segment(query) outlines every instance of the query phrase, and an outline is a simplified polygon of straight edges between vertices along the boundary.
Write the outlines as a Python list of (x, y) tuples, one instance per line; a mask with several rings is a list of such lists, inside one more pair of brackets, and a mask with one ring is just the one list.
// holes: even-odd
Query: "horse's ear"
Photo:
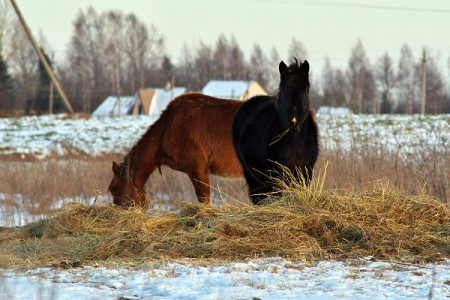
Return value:
[(114, 161), (112, 163), (112, 170), (114, 174), (115, 177), (118, 177), (119, 173), (119, 168), (118, 164)]
[(310, 68), (309, 64), (307, 60), (306, 60), (301, 64), (300, 68), (300, 72), (305, 73), (303, 74), (308, 74), (309, 72), (309, 68)]
[(279, 65), (279, 71), (281, 76), (282, 74), (282, 76), (286, 74), (288, 72), (288, 68), (286, 64), (285, 64), (282, 60)]

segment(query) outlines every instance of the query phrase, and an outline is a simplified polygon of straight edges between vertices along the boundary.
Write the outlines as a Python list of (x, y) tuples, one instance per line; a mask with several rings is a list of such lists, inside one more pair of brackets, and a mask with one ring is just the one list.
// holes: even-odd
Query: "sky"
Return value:
[(406, 43), (410, 46), (416, 59), (422, 55), (422, 50), (425, 46), (428, 52), (439, 60), (443, 75), (448, 77), (450, 70), (450, 0), (442, 0), (316, 0), (144, 0), (15, 0), (36, 37), (41, 32), (50, 43), (58, 60), (63, 60), (73, 31), (73, 22), (81, 9), (86, 10), (90, 5), (99, 13), (109, 10), (117, 10), (127, 13), (134, 13), (140, 20), (149, 25), (153, 24), (165, 38), (167, 52), (173, 61), (177, 63), (183, 44), (194, 47), (201, 41), (213, 46), (221, 33), (228, 37), (234, 35), (247, 60), (255, 43), (259, 44), (268, 56), (272, 47), (276, 47), (282, 59), (289, 60), (288, 51), (291, 40), (295, 38), (303, 43), (307, 50), (311, 71), (320, 73), (326, 56), (329, 58), (333, 67), (346, 68), (352, 50), (360, 38), (372, 65), (386, 52), (394, 59), (394, 64), (397, 65), (401, 47)]

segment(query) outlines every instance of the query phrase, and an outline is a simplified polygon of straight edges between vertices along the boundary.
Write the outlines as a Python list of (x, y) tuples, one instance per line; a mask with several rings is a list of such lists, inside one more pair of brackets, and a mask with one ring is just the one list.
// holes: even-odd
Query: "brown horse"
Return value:
[(235, 115), (242, 103), (241, 101), (220, 99), (197, 93), (188, 93), (174, 99), (163, 112), (158, 120), (152, 125), (148, 129), (119, 164), (113, 161), (112, 168), (114, 175), (109, 188), (114, 200), (114, 204), (124, 207), (136, 206), (144, 208), (148, 206), (147, 196), (145, 185), (151, 173), (157, 168), (161, 173), (160, 165), (166, 165), (175, 170), (182, 171), (188, 175), (194, 187), (198, 202), (210, 204), (210, 194), (209, 175), (213, 174), (225, 177), (243, 177), (241, 166), (236, 156), (232, 141), (232, 122)]

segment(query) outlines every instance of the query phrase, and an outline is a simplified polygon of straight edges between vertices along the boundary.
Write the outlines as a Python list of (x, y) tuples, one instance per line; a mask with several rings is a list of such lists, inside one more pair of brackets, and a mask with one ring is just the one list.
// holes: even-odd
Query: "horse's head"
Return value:
[(299, 63), (295, 57), (295, 62), (291, 63), (289, 68), (282, 60), (279, 65), (280, 76), (279, 95), (279, 110), (285, 126), (290, 127), (294, 126), (298, 128), (302, 125), (309, 113), (309, 64), (306, 60), (302, 63)]
[(146, 193), (144, 189), (140, 189), (135, 186), (131, 177), (129, 173), (129, 164), (124, 162), (119, 165), (115, 162), (113, 162), (112, 169), (114, 176), (108, 188), (111, 193), (113, 197), (113, 203), (119, 206), (126, 208), (134, 206), (143, 208), (147, 208), (147, 200)]

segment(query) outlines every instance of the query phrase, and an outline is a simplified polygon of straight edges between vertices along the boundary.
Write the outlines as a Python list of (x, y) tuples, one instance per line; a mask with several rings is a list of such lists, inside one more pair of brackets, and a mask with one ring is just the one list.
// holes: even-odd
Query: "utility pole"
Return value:
[(424, 47), (423, 51), (422, 68), (422, 85), (421, 90), (422, 88), (421, 103), (421, 114), (423, 115), (425, 114), (426, 98), (426, 50)]
[(54, 87), (53, 82), (50, 82), (49, 100), (49, 113), (50, 115), (53, 114), (53, 109), (54, 91)]
[(175, 79), (175, 76), (176, 75), (172, 74), (171, 79), (171, 100), (173, 100), (174, 96)]
[(15, 1), (16, 0), (10, 0), (11, 3), (24, 29), (24, 30), (33, 46), (45, 68), (53, 83), (64, 102), (67, 108), (72, 115), (74, 113), (73, 109), (70, 103), (54, 73), (50, 65), (45, 57), (42, 52), (26, 23), (24, 18)]

